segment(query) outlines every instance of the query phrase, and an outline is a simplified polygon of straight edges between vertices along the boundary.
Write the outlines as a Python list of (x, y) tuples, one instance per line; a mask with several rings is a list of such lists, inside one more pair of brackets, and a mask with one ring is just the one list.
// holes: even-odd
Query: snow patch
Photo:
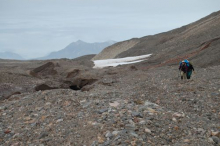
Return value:
[(110, 66), (114, 66), (113, 67), (120, 65), (129, 64), (140, 62), (144, 60), (146, 59), (144, 58), (146, 58), (152, 55), (153, 54), (146, 54), (148, 55), (144, 55), (132, 57), (128, 57), (116, 59), (111, 59), (101, 60), (97, 60), (93, 61), (95, 65), (93, 68), (102, 68)]

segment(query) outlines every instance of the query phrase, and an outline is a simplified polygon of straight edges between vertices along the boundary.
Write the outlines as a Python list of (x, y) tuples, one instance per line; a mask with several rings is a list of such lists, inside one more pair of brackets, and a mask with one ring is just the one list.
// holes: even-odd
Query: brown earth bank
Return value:
[[(92, 69), (91, 56), (87, 56), (74, 60), (63, 59), (59, 60), (39, 61), (15, 61), (1, 60), (0, 93), (0, 145), (28, 145), (32, 146), (37, 145), (86, 145), (90, 146), (121, 145), (125, 146), (130, 145), (193, 145), (199, 145), (203, 146), (220, 144), (220, 74), (220, 66), (212, 66), (201, 68), (194, 64), (195, 72), (190, 80), (180, 80), (177, 62), (175, 65), (150, 67), (143, 63), (99, 69)], [(29, 73), (34, 71), (36, 75)]]

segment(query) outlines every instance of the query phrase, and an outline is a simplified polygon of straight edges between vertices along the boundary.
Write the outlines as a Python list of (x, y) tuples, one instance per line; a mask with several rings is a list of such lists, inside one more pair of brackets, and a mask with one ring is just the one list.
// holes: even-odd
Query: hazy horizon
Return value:
[(45, 56), (51, 52), (61, 50), (71, 43), (80, 40), (91, 43), (96, 42), (103, 42), (111, 40), (119, 42), (125, 40), (137, 37), (139, 38), (145, 36), (164, 32), (189, 24), (214, 12), (220, 10), (220, 1), (214, 0), (211, 2), (207, 0), (202, 1), (196, 0), (177, 1), (169, 0), (159, 0), (155, 1), (147, 0), (139, 0), (135, 1), (131, 0), (113, 0), (109, 1), (99, 0), (47, 0), (31, 0), (33, 1), (25, 0), (0, 0), (0, 52), (13, 52), (18, 54), (27, 59)]

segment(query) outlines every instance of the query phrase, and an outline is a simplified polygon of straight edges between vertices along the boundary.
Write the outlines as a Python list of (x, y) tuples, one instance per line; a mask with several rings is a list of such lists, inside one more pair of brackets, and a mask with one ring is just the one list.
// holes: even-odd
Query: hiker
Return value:
[(182, 80), (187, 78), (186, 73), (187, 75), (188, 68), (185, 61), (183, 60), (180, 64), (179, 69), (181, 72), (181, 78)]
[(193, 70), (194, 72), (194, 68), (191, 62), (189, 62), (187, 73), (187, 79), (190, 79), (192, 72)]

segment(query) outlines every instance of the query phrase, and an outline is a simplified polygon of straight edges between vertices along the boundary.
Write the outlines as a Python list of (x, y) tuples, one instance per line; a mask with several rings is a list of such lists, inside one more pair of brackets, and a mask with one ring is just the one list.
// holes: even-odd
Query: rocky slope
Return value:
[(125, 51), (126, 51), (134, 46), (138, 43), (139, 43), (139, 40), (137, 39), (133, 39), (126, 41), (117, 43), (111, 46), (106, 48), (94, 57), (92, 60), (97, 60), (110, 59), (114, 58), (119, 54)]
[[(153, 54), (151, 58), (148, 62), (148, 65), (153, 64), (159, 64), (166, 61), (166, 64), (170, 64), (177, 63), (186, 57), (198, 66), (202, 67), (210, 65), (219, 65), (220, 47), (220, 10), (200, 20), (180, 28), (176, 29), (156, 35), (143, 37), (144, 38), (135, 39), (135, 43), (128, 45), (133, 39), (127, 41), (121, 42), (109, 47), (104, 50), (99, 54), (92, 59), (97, 60), (107, 57), (103, 54), (109, 53), (109, 50), (117, 50), (117, 54), (112, 55), (108, 58), (117, 58), (147, 54)], [(209, 58), (210, 55), (213, 58)]]
[[(135, 65), (120, 66), (115, 68), (93, 69), (88, 66), (77, 66), (81, 58), (74, 60), (50, 60), (50, 62), (41, 61), (31, 62), (9, 62), (2, 67), (0, 90), (10, 92), (18, 87), (17, 93), (0, 100), (0, 145), (7, 145), (89, 145), (93, 146), (114, 145), (199, 145), (219, 145), (220, 141), (220, 127), (219, 123), (220, 117), (219, 101), (220, 95), (220, 66), (214, 66), (207, 68), (196, 68), (196, 74), (193, 74), (192, 79), (187, 81), (181, 81), (178, 77), (178, 73), (177, 66), (171, 66), (152, 68), (147, 70)], [(93, 56), (88, 56), (83, 58), (84, 63), (89, 60)], [(30, 74), (27, 70), (30, 70), (37, 75)], [(1, 88), (6, 85), (12, 85), (5, 88)], [(56, 75), (55, 73), (50, 70), (56, 70)], [(17, 67), (10, 68), (12, 65)], [(37, 85), (40, 90), (36, 89)]]

